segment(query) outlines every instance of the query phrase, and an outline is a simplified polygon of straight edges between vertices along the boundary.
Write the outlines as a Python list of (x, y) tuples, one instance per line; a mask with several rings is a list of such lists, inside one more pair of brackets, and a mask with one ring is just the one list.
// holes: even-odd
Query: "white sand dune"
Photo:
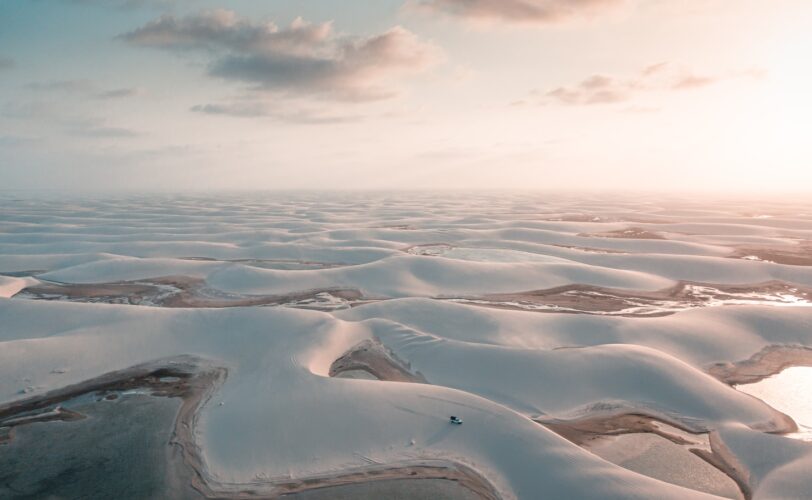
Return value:
[[(812, 445), (768, 432), (790, 431), (790, 418), (711, 375), (715, 365), (729, 368), (777, 346), (812, 349), (812, 308), (805, 294), (812, 283), (812, 267), (747, 259), (740, 249), (751, 245), (803, 254), (812, 235), (809, 207), (770, 201), (756, 208), (733, 202), (702, 206), (687, 201), (542, 199), (531, 195), (426, 197), (404, 194), (339, 196), (294, 194), (89, 200), (34, 200), (23, 204), (0, 197), (0, 402), (7, 406), (140, 364), (191, 355), (227, 370), (227, 379), (199, 409), (191, 434), (200, 454), (203, 480), (214, 489), (271, 491), (285, 480), (327, 481), (352, 471), (441, 462), (462, 464), (483, 478), (501, 498), (709, 498), (713, 496), (641, 475), (601, 459), (542, 425), (552, 419), (565, 422), (630, 414), (672, 423), (687, 431), (710, 434), (716, 456), (738, 465), (734, 479), (756, 498), (809, 498)], [(787, 300), (707, 301), (652, 317), (601, 316), (574, 305), (567, 314), (461, 304), (443, 299), (489, 297), (543, 290), (609, 290), (622, 296), (652, 296), (685, 281), (723, 287), (742, 286), (736, 293), (758, 292), (768, 282), (782, 286), (768, 293)], [(338, 289), (358, 290), (362, 298), (330, 313), (300, 309), (301, 301), (275, 307), (179, 308), (115, 304), (110, 291), (81, 302), (89, 287), (71, 297), (53, 293), (25, 294), (38, 285), (94, 285), (109, 291), (122, 282), (146, 283), (166, 277), (193, 279), (212, 297), (278, 296)], [(415, 382), (330, 377), (334, 362), (360, 345), (374, 345)], [(449, 424), (449, 415), (462, 416), (464, 425)]]

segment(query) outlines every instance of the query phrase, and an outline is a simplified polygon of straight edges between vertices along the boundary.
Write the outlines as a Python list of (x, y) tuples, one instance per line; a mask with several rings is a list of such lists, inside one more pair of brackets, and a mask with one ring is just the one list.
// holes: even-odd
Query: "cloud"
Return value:
[(87, 5), (109, 7), (121, 9), (130, 9), (146, 7), (166, 9), (172, 7), (177, 4), (182, 3), (187, 0), (52, 0), (50, 1), (81, 5)]
[(51, 80), (42, 82), (32, 82), (25, 85), (27, 89), (39, 92), (61, 92), (79, 95), (83, 97), (97, 99), (115, 99), (133, 97), (142, 93), (141, 89), (132, 88), (99, 89), (95, 84), (88, 80)]
[(97, 99), (117, 99), (133, 97), (137, 96), (143, 93), (141, 89), (135, 88), (114, 88), (116, 89), (111, 89), (99, 91), (92, 96)]
[(68, 133), (72, 135), (93, 138), (132, 138), (140, 136), (141, 134), (133, 130), (121, 127), (106, 126), (106, 125), (94, 123), (78, 123), (74, 126), (66, 129)]
[(15, 65), (15, 61), (12, 59), (8, 57), (2, 56), (0, 56), (0, 71), (1, 71), (13, 68)]
[(52, 128), (71, 136), (93, 138), (130, 138), (142, 136), (140, 132), (126, 128), (108, 124), (106, 120), (100, 117), (88, 116), (84, 113), (80, 113), (64, 109), (60, 102), (30, 101), (7, 103), (0, 108), (0, 117), (27, 122), (42, 128)]
[[(585, 105), (606, 104), (629, 101), (646, 92), (658, 91), (662, 92), (690, 90), (713, 85), (723, 81), (739, 78), (760, 78), (764, 73), (756, 70), (729, 73), (721, 75), (707, 75), (697, 74), (689, 69), (669, 63), (658, 63), (644, 68), (632, 77), (619, 77), (600, 74), (595, 74), (573, 85), (554, 88), (540, 94), (542, 104)], [(533, 93), (538, 96), (539, 92)]]
[(36, 142), (37, 140), (36, 138), (24, 136), (14, 135), (0, 135), (0, 148), (9, 147), (15, 147)]
[(276, 121), (294, 124), (332, 124), (358, 122), (365, 118), (361, 115), (340, 114), (322, 110), (316, 110), (305, 107), (283, 107), (262, 101), (249, 100), (237, 102), (217, 103), (193, 106), (191, 110), (195, 112), (213, 115), (223, 115), (237, 117), (268, 118)]
[(331, 23), (312, 24), (298, 18), (285, 28), (280, 28), (271, 22), (261, 23), (239, 18), (233, 11), (215, 10), (180, 18), (167, 14), (120, 37), (131, 44), (179, 52), (201, 52), (210, 56), (209, 75), (250, 85), (254, 91), (316, 95), (332, 99), (357, 101), (389, 99), (398, 93), (394, 81), (399, 77), (423, 72), (440, 59), (440, 50), (402, 27), (395, 27), (383, 33), (368, 37), (359, 37), (336, 34)]
[(72, 93), (88, 93), (92, 91), (94, 87), (90, 81), (86, 80), (50, 80), (52, 81), (38, 82), (32, 82), (25, 85), (27, 89), (36, 91), (47, 92), (54, 91)]
[(407, 6), (423, 10), (437, 11), (456, 16), (477, 21), (531, 24), (549, 24), (563, 22), (577, 18), (592, 17), (626, 4), (627, 0), (409, 0)]

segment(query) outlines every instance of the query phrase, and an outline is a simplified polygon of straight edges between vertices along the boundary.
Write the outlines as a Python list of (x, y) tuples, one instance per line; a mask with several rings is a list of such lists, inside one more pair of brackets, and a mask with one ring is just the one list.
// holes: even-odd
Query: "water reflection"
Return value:
[(792, 417), (798, 425), (799, 432), (788, 436), (806, 441), (812, 441), (812, 367), (791, 367), (778, 374), (753, 384), (739, 385), (737, 389), (760, 399), (776, 409)]

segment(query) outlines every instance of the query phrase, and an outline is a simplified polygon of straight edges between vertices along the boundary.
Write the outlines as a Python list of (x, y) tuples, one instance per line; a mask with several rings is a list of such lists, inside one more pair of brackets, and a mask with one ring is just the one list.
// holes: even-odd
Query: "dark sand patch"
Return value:
[(691, 449), (692, 452), (726, 474), (737, 483), (745, 499), (749, 500), (753, 498), (753, 489), (750, 483), (750, 474), (746, 467), (739, 462), (734, 455), (723, 443), (717, 432), (711, 432), (709, 435), (709, 442), (712, 450)]
[(794, 246), (780, 247), (755, 246), (745, 247), (739, 247), (731, 257), (738, 259), (771, 262), (781, 264), (799, 266), (812, 266), (812, 241), (803, 241)]
[(591, 214), (567, 214), (558, 216), (544, 218), (541, 220), (552, 222), (580, 222), (601, 223), (618, 222), (618, 219), (610, 217), (604, 217)]
[[(714, 438), (715, 432), (699, 427), (689, 427), (683, 423), (660, 415), (641, 413), (617, 413), (605, 415), (591, 415), (578, 419), (566, 420), (537, 418), (536, 421), (570, 441), (588, 450), (598, 442), (608, 437), (638, 434), (654, 434), (686, 449), (719, 470), (735, 482), (745, 499), (750, 499), (752, 494), (747, 475), (731, 453), (725, 449), (718, 437)], [(791, 419), (779, 412), (774, 411), (784, 432), (790, 426), (796, 425)], [(707, 445), (695, 438), (707, 435)]]
[(446, 243), (431, 243), (429, 244), (424, 244), (414, 245), (403, 249), (404, 252), (413, 255), (428, 256), (432, 257), (441, 256), (450, 250), (455, 249), (453, 245)]
[(571, 222), (594, 223), (616, 223), (621, 222), (641, 224), (657, 224), (670, 223), (670, 221), (651, 218), (637, 217), (629, 217), (614, 215), (597, 215), (593, 213), (570, 213), (551, 216), (541, 219), (541, 220), (553, 222)]
[(610, 249), (605, 249), (590, 247), (577, 246), (573, 245), (555, 244), (551, 244), (551, 246), (562, 248), (576, 250), (588, 253), (607, 254), (629, 254), (629, 252), (625, 251)]
[[(455, 462), (440, 460), (409, 461), (399, 464), (366, 467), (358, 470), (323, 476), (314, 476), (296, 481), (276, 482), (273, 489), (254, 491), (243, 490), (238, 498), (284, 498), (290, 496), (297, 498), (298, 494), (307, 493), (314, 495), (328, 493), (329, 496), (306, 496), (302, 498), (332, 498), (329, 494), (334, 488), (340, 488), (338, 492), (350, 490), (360, 495), (353, 498), (374, 500), (382, 497), (377, 493), (397, 486), (420, 487), (425, 490), (428, 485), (412, 486), (412, 481), (423, 481), (430, 480), (451, 483), (457, 486), (451, 491), (448, 484), (443, 485), (446, 494), (453, 492), (456, 496), (447, 497), (456, 500), (475, 498), (486, 500), (498, 500), (503, 498), (484, 478), (471, 468)], [(433, 495), (425, 498), (435, 498)], [(426, 491), (431, 495), (433, 491)]]
[[(674, 420), (642, 413), (622, 413), (620, 414), (587, 416), (583, 418), (570, 420), (552, 419), (538, 419), (534, 420), (570, 441), (581, 446), (587, 445), (592, 441), (603, 437), (637, 433), (650, 433), (655, 434), (679, 445), (692, 444), (678, 433), (669, 432), (668, 427), (672, 427), (691, 434), (701, 434), (708, 431), (703, 429), (689, 428)], [(659, 424), (668, 424), (666, 428)]]
[(476, 297), (451, 297), (442, 299), (467, 304), (504, 309), (581, 314), (608, 315), (631, 317), (654, 317), (670, 315), (683, 310), (701, 307), (731, 305), (803, 305), (812, 306), (812, 290), (776, 281), (751, 285), (716, 285), (692, 282), (680, 282), (675, 286), (664, 290), (651, 292), (639, 292), (585, 285), (570, 285), (543, 290), (501, 294), (493, 294)]
[(395, 225), (389, 225), (371, 226), (372, 229), (385, 229), (403, 231), (415, 231), (419, 229), (419, 228), (413, 225), (407, 224), (397, 224)]
[(736, 362), (722, 362), (711, 365), (707, 370), (709, 374), (729, 385), (735, 385), (755, 383), (774, 375), (792, 366), (812, 366), (812, 348), (800, 345), (776, 345), (766, 347), (748, 359)]
[(585, 237), (611, 238), (630, 239), (666, 240), (666, 238), (659, 234), (643, 228), (635, 227), (629, 227), (629, 228), (596, 233), (580, 233), (576, 236)]
[(366, 372), (379, 380), (405, 382), (426, 383), (426, 379), (418, 372), (413, 373), (409, 364), (399, 359), (381, 344), (371, 340), (365, 340), (333, 362), (328, 373), (332, 377), (339, 377), (343, 374), (358, 371)]
[(182, 260), (235, 263), (257, 268), (279, 270), (306, 270), (327, 269), (345, 267), (351, 265), (344, 263), (333, 263), (310, 261), (287, 259), (218, 259), (206, 257), (181, 257)]
[(43, 281), (36, 285), (25, 288), (13, 297), (20, 299), (45, 300), (60, 300), (76, 302), (122, 304), (175, 308), (218, 308), (260, 306), (282, 306), (304, 308), (327, 311), (348, 308), (366, 301), (359, 290), (335, 288), (306, 291), (280, 295), (248, 295), (227, 293), (206, 287), (204, 279), (175, 276), (125, 282), (86, 284), (74, 284)]
[(482, 496), (453, 480), (437, 479), (392, 479), (358, 484), (332, 487), (312, 490), (282, 497), (300, 500), (347, 500), (370, 499), (405, 500), (481, 500)]
[[(649, 433), (641, 433), (607, 437), (594, 443), (588, 447), (589, 451), (615, 464), (638, 473), (673, 484), (722, 497), (740, 500), (745, 498), (741, 488), (730, 476), (695, 453), (688, 446), (676, 444), (659, 436)], [(707, 434), (703, 438), (707, 440)]]

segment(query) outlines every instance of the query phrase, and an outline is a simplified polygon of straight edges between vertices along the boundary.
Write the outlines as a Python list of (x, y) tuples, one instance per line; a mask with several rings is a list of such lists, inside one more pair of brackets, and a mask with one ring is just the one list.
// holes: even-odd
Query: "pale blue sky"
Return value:
[(812, 186), (812, 149), (806, 136), (812, 105), (812, 67), (808, 55), (812, 49), (812, 5), (806, 0), (674, 2), (662, 0), (503, 0), (409, 0), (344, 1), (288, 0), (5, 0), (0, 3), (0, 188), (94, 189), (513, 188), (563, 189), (802, 190)]

